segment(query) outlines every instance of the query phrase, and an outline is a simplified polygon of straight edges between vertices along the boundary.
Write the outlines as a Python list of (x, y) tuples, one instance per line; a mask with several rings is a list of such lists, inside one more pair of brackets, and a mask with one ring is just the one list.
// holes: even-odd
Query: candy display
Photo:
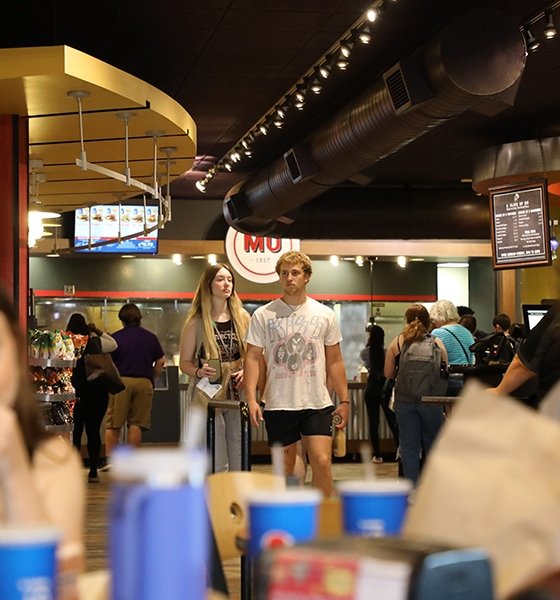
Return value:
[(66, 425), (71, 426), (73, 422), (71, 408), (67, 402), (41, 402), (40, 404), (43, 414), (43, 424), (48, 427)]
[(75, 346), (71, 336), (67, 333), (60, 330), (51, 331), (35, 329), (29, 332), (29, 339), (30, 357), (38, 359), (48, 359), (71, 360), (75, 360)]
[(77, 361), (82, 356), (89, 338), (89, 336), (85, 335), (70, 333), (72, 332), (67, 332), (67, 334), (71, 339), (73, 343), (74, 349), (74, 357)]
[(34, 329), (29, 332), (29, 356), (30, 372), (33, 388), (43, 414), (43, 422), (46, 427), (61, 433), (68, 433), (72, 431), (73, 423), (72, 411), (75, 391), (71, 381), (73, 368), (77, 359), (81, 357), (89, 336), (71, 334), (60, 330), (49, 331), (49, 330)]
[(31, 366), (31, 372), (32, 380), (35, 392), (43, 394), (73, 394), (75, 390), (71, 384), (72, 368), (43, 367), (39, 366)]

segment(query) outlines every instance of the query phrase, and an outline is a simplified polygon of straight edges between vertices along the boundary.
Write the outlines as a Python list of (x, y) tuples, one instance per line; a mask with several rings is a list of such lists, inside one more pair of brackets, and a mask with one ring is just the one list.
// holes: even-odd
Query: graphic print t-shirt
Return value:
[(246, 340), (251, 344), (264, 349), (267, 366), (267, 379), (263, 397), (267, 410), (288, 410), (319, 409), (333, 405), (326, 386), (326, 370), (324, 346), (333, 346), (340, 342), (342, 338), (334, 312), (328, 307), (308, 297), (304, 305), (293, 313), (291, 308), (279, 298), (256, 310), (251, 319)]

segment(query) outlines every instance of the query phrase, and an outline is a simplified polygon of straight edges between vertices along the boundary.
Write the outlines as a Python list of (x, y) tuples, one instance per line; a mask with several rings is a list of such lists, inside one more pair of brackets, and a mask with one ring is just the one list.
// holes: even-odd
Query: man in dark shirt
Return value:
[(107, 417), (105, 439), (107, 457), (110, 457), (113, 448), (119, 441), (122, 427), (127, 423), (127, 443), (138, 447), (142, 439), (142, 429), (150, 429), (154, 380), (161, 372), (165, 363), (164, 352), (156, 336), (140, 326), (142, 314), (136, 305), (129, 303), (121, 307), (118, 315), (124, 328), (112, 334), (119, 347), (111, 354), (127, 388), (118, 394), (110, 396)]
[(510, 364), (499, 385), (491, 390), (505, 395), (513, 392), (534, 377), (538, 375), (538, 380), (536, 392), (536, 403), (538, 404), (551, 389), (560, 378), (560, 302), (554, 305), (541, 320), (529, 333), (526, 340), (521, 345), (516, 355)]

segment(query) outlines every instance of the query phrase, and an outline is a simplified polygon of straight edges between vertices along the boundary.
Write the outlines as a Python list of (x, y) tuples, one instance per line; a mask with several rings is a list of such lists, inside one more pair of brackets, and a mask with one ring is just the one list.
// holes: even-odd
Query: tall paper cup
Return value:
[(408, 496), (412, 488), (412, 484), (409, 480), (384, 478), (371, 480), (352, 480), (340, 482), (337, 487), (341, 500), (344, 532), (352, 535), (375, 536), (399, 535), (406, 511)]
[(313, 539), (317, 534), (318, 509), (322, 496), (320, 490), (295, 488), (283, 490), (252, 491), (247, 497), (249, 513), (250, 538), (249, 543), (249, 554), (254, 557), (264, 550), (280, 547), (288, 546)]
[(26, 600), (30, 598), (41, 598), (41, 600), (56, 600), (57, 596), (56, 563), (56, 551), (59, 534), (55, 529), (48, 527), (10, 527), (0, 527), (0, 599), (5, 600)]
[(181, 448), (120, 448), (113, 451), (109, 541), (112, 593), (112, 600), (151, 600), (155, 598), (169, 600), (203, 600), (206, 596), (206, 573), (209, 551), (209, 523), (203, 485), (199, 478), (200, 456), (194, 451), (188, 454)]

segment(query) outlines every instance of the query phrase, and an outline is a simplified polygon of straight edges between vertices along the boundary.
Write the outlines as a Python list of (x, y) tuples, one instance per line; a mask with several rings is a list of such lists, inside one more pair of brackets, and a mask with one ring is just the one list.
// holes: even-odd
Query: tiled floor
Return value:
[[(97, 484), (88, 484), (88, 493), (86, 513), (85, 541), (86, 545), (86, 567), (88, 571), (93, 571), (108, 568), (107, 541), (107, 520), (108, 502), (110, 495), (110, 477), (108, 473), (100, 473), (101, 482)], [(333, 467), (333, 477), (335, 481), (360, 478), (364, 476), (364, 467), (360, 463), (350, 462), (334, 462)], [(226, 576), (232, 600), (239, 598), (239, 560), (233, 559), (224, 562)], [(380, 477), (397, 477), (397, 463), (384, 463), (380, 465), (374, 465), (376, 475)], [(262, 472), (270, 472), (272, 467), (268, 464), (254, 464), (252, 470)], [(84, 470), (84, 479), (88, 472)]]

